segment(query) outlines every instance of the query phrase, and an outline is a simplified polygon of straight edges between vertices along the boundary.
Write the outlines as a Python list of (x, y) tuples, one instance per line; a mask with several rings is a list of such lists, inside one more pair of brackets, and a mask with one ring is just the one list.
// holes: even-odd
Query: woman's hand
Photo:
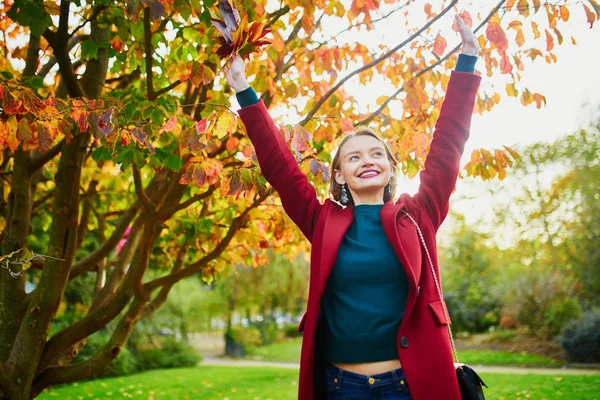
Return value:
[(461, 53), (467, 55), (473, 56), (477, 56), (479, 52), (480, 48), (477, 40), (474, 34), (468, 26), (464, 22), (458, 13), (455, 17), (457, 22), (459, 31), (462, 41)]
[(227, 81), (232, 88), (237, 92), (242, 91), (246, 89), (250, 86), (247, 81), (245, 74), (245, 66), (244, 62), (240, 56), (236, 55), (231, 59), (230, 67), (226, 71), (226, 77)]

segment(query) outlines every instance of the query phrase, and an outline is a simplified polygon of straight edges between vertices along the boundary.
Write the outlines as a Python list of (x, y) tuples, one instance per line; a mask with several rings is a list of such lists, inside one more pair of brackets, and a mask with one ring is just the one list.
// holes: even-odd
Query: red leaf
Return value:
[(431, 11), (432, 7), (432, 5), (428, 3), (426, 5), (425, 3), (424, 10), (427, 15), (427, 18), (430, 19), (434, 18), (437, 14), (436, 13)]
[(177, 122), (176, 115), (173, 115), (167, 122), (159, 131), (159, 134), (163, 132), (170, 132), (175, 127)]
[(124, 43), (122, 39), (117, 35), (115, 35), (111, 41), (110, 43), (112, 48), (117, 51), (120, 52), (122, 51), (124, 47)]
[(440, 35), (438, 35), (435, 40), (433, 50), (433, 54), (439, 57), (443, 55), (445, 51), (447, 46), (447, 42), (445, 38), (444, 38)]
[(592, 11), (586, 6), (588, 5), (583, 4), (584, 9), (586, 14), (588, 24), (589, 22), (590, 24), (590, 29), (592, 28), (594, 23), (596, 19), (596, 17)]
[(47, 125), (40, 122), (36, 122), (36, 128), (38, 135), (39, 150), (43, 153), (49, 150), (52, 146), (53, 139)]
[(545, 32), (547, 45), (547, 51), (551, 51), (553, 49), (554, 45), (554, 40), (549, 31), (546, 28)]
[(41, 100), (31, 92), (27, 90), (24, 90), (23, 93), (24, 106), (26, 110), (37, 116), (39, 115), (39, 113), (45, 106), (42, 100)]
[(231, 152), (232, 151), (237, 149), (239, 145), (239, 140), (235, 137), (233, 136), (229, 137), (229, 138), (226, 143), (226, 149)]
[(73, 124), (68, 120), (65, 118), (63, 118), (59, 120), (58, 127), (58, 131), (64, 135), (66, 139), (67, 144), (70, 144), (70, 142), (72, 138), (73, 137), (72, 132), (74, 128)]
[(310, 134), (305, 128), (300, 125), (295, 125), (294, 128), (293, 143), (295, 150), (300, 152), (308, 150), (310, 147), (310, 141), (311, 139)]
[(72, 119), (76, 122), (79, 128), (82, 133), (87, 132), (88, 128), (88, 116), (89, 112), (82, 109), (77, 109), (77, 108), (72, 111), (70, 115)]
[(487, 26), (486, 33), (486, 37), (494, 46), (500, 53), (504, 53), (508, 47), (508, 41), (504, 31), (499, 23), (489, 22)]
[(208, 122), (207, 118), (203, 118), (205, 119), (202, 119), (196, 123), (196, 130), (198, 134), (204, 134), (206, 131), (208, 126)]
[(203, 169), (197, 164), (193, 165), (193, 170), (192, 177), (195, 183), (200, 187), (202, 187), (206, 181), (206, 174), (205, 174)]
[(501, 71), (503, 74), (507, 74), (511, 72), (512, 70), (512, 65), (506, 53), (502, 56), (500, 63), (500, 67)]
[(245, 157), (250, 158), (253, 156), (254, 152), (253, 148), (252, 146), (248, 146), (242, 149), (242, 153)]
[(354, 127), (351, 121), (347, 118), (342, 118), (342, 133), (345, 134), (354, 131)]
[(11, 114), (16, 114), (18, 111), (20, 107), (20, 101), (19, 101), (13, 97), (13, 96), (7, 87), (4, 87), (4, 93), (2, 101), (2, 106), (5, 112), (10, 115)]

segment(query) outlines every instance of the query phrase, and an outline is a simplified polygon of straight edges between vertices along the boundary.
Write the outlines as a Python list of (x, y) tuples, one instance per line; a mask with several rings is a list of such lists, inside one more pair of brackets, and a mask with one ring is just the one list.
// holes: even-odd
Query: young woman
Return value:
[(345, 137), (338, 148), (331, 166), (331, 198), (321, 204), (263, 104), (246, 81), (243, 61), (236, 57), (226, 75), (242, 107), (239, 113), (254, 147), (264, 176), (279, 193), (284, 209), (312, 244), (308, 306), (298, 330), (304, 330), (300, 367), (299, 399), (378, 399), (459, 400), (460, 396), (446, 326), (448, 322), (429, 263), (412, 218), (418, 224), (428, 248), (439, 281), (435, 234), (448, 212), (449, 200), (457, 179), (460, 158), (469, 134), (471, 117), (480, 80), (473, 72), (479, 47), (474, 35), (461, 18), (456, 16), (463, 47), (456, 69), (452, 73), (425, 164), (418, 193), (414, 196), (404, 194), (394, 201), (397, 163), (384, 141), (369, 128), (360, 128)]

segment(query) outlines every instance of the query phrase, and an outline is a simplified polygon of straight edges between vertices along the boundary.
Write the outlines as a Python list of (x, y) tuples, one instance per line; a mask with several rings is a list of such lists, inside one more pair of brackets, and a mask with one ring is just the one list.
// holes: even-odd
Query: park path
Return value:
[[(600, 370), (596, 369), (560, 368), (532, 368), (504, 366), (470, 365), (479, 373), (497, 373), (520, 374), (566, 375), (600, 375)], [(206, 357), (199, 365), (216, 366), (251, 367), (270, 367), (298, 369), (300, 364), (292, 362), (259, 361), (242, 359), (233, 359), (222, 357)]]
[[(251, 367), (269, 367), (299, 369), (299, 364), (294, 362), (284, 362), (262, 361), (243, 359), (235, 359), (222, 357), (224, 350), (224, 343), (222, 334), (206, 334), (200, 335), (196, 334), (192, 339), (192, 346), (196, 348), (203, 356), (203, 360), (200, 365), (214, 366)], [(558, 375), (600, 375), (600, 369), (578, 368), (567, 367), (559, 368), (533, 368), (513, 366), (470, 365), (478, 372), (485, 373), (531, 374)]]

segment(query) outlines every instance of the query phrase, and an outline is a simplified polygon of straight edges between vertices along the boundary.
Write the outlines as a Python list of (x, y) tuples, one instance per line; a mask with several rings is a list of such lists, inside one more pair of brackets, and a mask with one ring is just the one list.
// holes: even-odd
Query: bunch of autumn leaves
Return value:
[(220, 0), (218, 7), (223, 19), (211, 18), (213, 24), (222, 36), (218, 39), (221, 46), (217, 51), (218, 55), (223, 58), (229, 58), (237, 54), (241, 56), (245, 56), (251, 53), (258, 51), (261, 46), (271, 43), (263, 38), (269, 33), (270, 29), (265, 29), (265, 21), (255, 21), (249, 24), (246, 12), (241, 19), (240, 14), (236, 7), (228, 0)]

